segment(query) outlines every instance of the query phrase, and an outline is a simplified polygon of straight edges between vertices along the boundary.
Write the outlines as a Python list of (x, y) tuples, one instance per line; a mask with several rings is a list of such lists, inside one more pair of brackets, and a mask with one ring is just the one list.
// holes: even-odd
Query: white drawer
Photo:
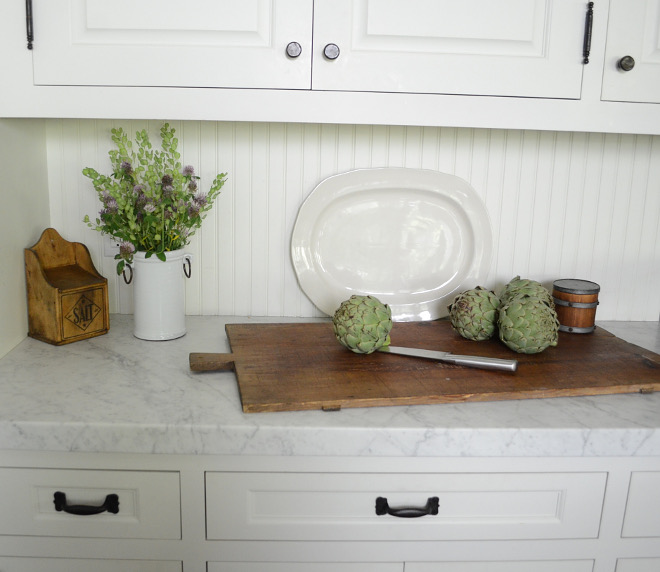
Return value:
[[(3, 493), (0, 497), (0, 534), (15, 535), (155, 539), (177, 539), (181, 537), (180, 497), (179, 474), (174, 472), (34, 469), (0, 468), (0, 481)], [(118, 511), (83, 516), (56, 510), (55, 493), (64, 493), (67, 507), (73, 505), (98, 507), (103, 505), (108, 495), (118, 495)]]
[(208, 562), (207, 572), (375, 572), (403, 572), (404, 568), (403, 563), (316, 563), (312, 562), (296, 563), (289, 562), (283, 563), (261, 562)]
[[(593, 572), (593, 560), (563, 560), (561, 561), (496, 561), (473, 562), (405, 562), (405, 568), (405, 572)], [(208, 562), (208, 572), (374, 572), (403, 572), (404, 565), (400, 563), (295, 563), (225, 562)]]
[(558, 560), (556, 561), (495, 561), (473, 562), (436, 562), (406, 563), (405, 572), (593, 572), (594, 560)]
[(50, 558), (22, 558), (0, 557), (0, 572), (135, 572), (182, 572), (182, 562), (162, 561), (111, 560)]
[(634, 472), (631, 476), (627, 503), (622, 533), (622, 537), (660, 537), (660, 490), (660, 472)]
[(616, 572), (658, 572), (660, 569), (660, 558), (627, 558), (617, 560)]
[[(207, 513), (207, 538), (221, 540), (417, 540), (594, 538), (598, 535), (606, 477), (605, 473), (388, 474), (298, 473), (231, 473), (214, 472), (206, 474)], [(377, 497), (386, 498), (390, 507), (424, 506), (430, 498), (437, 497), (439, 501), (438, 513), (417, 518), (403, 518), (376, 514)]]

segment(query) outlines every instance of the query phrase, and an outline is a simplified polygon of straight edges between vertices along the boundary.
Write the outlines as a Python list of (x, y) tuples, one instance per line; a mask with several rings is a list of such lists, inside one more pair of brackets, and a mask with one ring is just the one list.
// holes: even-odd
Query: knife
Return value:
[(449, 352), (412, 348), (392, 346), (386, 346), (379, 348), (380, 352), (430, 359), (470, 367), (515, 372), (518, 364), (517, 360), (512, 360), (496, 358), (476, 356), (454, 355)]

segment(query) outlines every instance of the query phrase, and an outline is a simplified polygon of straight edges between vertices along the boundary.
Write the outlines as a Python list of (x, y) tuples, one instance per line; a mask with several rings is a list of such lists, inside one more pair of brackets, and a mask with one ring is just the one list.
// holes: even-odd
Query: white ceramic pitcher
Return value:
[(184, 282), (185, 277), (190, 277), (191, 262), (192, 256), (181, 249), (165, 253), (166, 261), (159, 260), (155, 254), (145, 259), (145, 252), (136, 252), (131, 265), (134, 301), (134, 337), (146, 340), (168, 340), (181, 337), (186, 334)]

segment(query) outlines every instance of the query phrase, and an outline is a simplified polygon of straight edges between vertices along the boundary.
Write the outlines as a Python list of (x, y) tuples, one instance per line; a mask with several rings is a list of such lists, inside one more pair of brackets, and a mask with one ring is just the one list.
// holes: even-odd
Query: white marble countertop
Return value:
[[(235, 376), (233, 372), (195, 373), (189, 370), (188, 353), (229, 351), (224, 329), (226, 322), (277, 322), (306, 320), (207, 317), (187, 316), (187, 335), (177, 340), (162, 342), (141, 341), (132, 336), (132, 316), (112, 314), (109, 334), (58, 347), (27, 338), (0, 360), (0, 449), (10, 450), (194, 454), (364, 456), (660, 456), (660, 393), (412, 406), (349, 408), (334, 412), (312, 411), (243, 414)], [(633, 343), (660, 354), (660, 322), (602, 322), (598, 325)]]

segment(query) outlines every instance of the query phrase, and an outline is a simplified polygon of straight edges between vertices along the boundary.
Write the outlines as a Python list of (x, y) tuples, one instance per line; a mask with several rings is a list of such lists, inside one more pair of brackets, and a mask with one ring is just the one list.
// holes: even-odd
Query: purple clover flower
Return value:
[(135, 248), (133, 244), (127, 241), (122, 241), (119, 246), (119, 250), (121, 258), (128, 259), (135, 252)]
[(106, 208), (109, 213), (116, 214), (118, 211), (118, 204), (115, 198), (111, 197), (110, 196), (105, 203)]
[(133, 171), (131, 163), (128, 161), (122, 161), (120, 165), (120, 168), (127, 174), (131, 174)]
[(171, 174), (165, 174), (161, 179), (161, 183), (164, 185), (171, 185), (173, 182), (173, 178)]
[(183, 169), (183, 175), (188, 176), (194, 176), (195, 172), (194, 167), (190, 165), (186, 165)]
[(193, 198), (194, 203), (200, 207), (203, 207), (207, 205), (208, 199), (207, 201), (207, 196), (205, 193), (201, 192), (196, 194)]
[(145, 204), (146, 204), (148, 200), (146, 196), (143, 192), (139, 192), (135, 200), (135, 204), (139, 207), (141, 207)]
[(198, 217), (200, 213), (200, 206), (194, 202), (188, 205), (188, 214), (191, 219), (194, 218)]

